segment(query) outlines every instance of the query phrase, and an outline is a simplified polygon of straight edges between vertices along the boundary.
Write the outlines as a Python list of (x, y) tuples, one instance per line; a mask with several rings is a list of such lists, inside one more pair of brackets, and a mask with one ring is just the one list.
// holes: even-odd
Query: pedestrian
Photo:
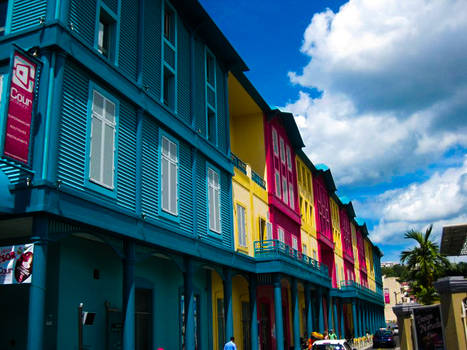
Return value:
[(327, 340), (329, 340), (329, 336), (328, 331), (324, 331), (323, 336), (324, 334), (324, 339)]
[(230, 341), (225, 344), (224, 349), (225, 350), (237, 350), (237, 348), (234, 342), (234, 338), (233, 335), (230, 339)]
[(336, 332), (335, 334), (332, 328), (330, 331), (330, 334), (329, 339), (334, 340), (338, 339), (337, 338)]

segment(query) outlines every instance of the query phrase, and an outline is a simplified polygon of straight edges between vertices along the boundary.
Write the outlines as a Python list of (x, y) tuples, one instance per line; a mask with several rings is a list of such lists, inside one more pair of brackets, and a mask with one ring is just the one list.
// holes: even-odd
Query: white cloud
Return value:
[(377, 243), (392, 244), (404, 244), (403, 233), (410, 229), (424, 231), (429, 224), (434, 224), (433, 239), (439, 241), (443, 225), (448, 225), (467, 222), (467, 156), (462, 165), (458, 167), (449, 168), (441, 172), (436, 172), (427, 181), (420, 183), (414, 183), (404, 188), (387, 191), (364, 203), (357, 203), (357, 207), (368, 205), (374, 218), (381, 218), (370, 235), (372, 240)]
[(314, 87), (324, 92), (320, 98), (311, 98), (307, 93), (301, 92), (298, 100), (287, 105), (285, 109), (294, 113), (307, 147), (305, 151), (315, 163), (325, 163), (330, 166), (339, 185), (354, 184), (370, 184), (390, 180), (393, 176), (413, 172), (439, 160), (447, 150), (455, 146), (467, 147), (467, 45), (467, 1), (437, 1), (421, 0), (401, 1), (351, 0), (335, 14), (330, 10), (314, 15), (304, 35), (302, 52), (312, 57), (301, 73), (289, 73), (291, 81), (304, 87)]

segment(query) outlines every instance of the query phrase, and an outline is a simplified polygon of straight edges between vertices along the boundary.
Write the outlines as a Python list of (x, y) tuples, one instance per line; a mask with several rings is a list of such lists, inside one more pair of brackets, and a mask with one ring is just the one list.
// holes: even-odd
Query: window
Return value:
[(98, 27), (97, 40), (97, 49), (100, 54), (105, 57), (111, 60), (115, 60), (115, 44), (116, 22), (114, 16), (102, 8), (101, 7), (99, 15)]
[(313, 259), (317, 261), (317, 255), (316, 250), (313, 250)]
[(285, 154), (284, 141), (281, 137), (280, 139), (280, 152), (281, 162), (284, 163), (285, 163)]
[(289, 171), (292, 171), (292, 165), (291, 154), (290, 147), (288, 146), (286, 146), (287, 163), (287, 164)]
[(273, 239), (272, 230), (272, 224), (269, 222), (267, 222), (267, 238), (268, 240), (272, 240)]
[(211, 168), (208, 168), (208, 193), (209, 215), (209, 229), (219, 234), (221, 230), (220, 225), (220, 188), (219, 173)]
[(277, 132), (273, 127), (272, 129), (273, 147), (274, 154), (277, 155), (278, 155), (279, 152), (278, 147), (278, 139)]
[(162, 92), (161, 97), (162, 103), (170, 109), (174, 111), (176, 110), (176, 95), (177, 51), (176, 28), (176, 14), (172, 7), (168, 3), (164, 3), (163, 19), (163, 58), (162, 81)]
[(292, 247), (294, 250), (298, 250), (298, 241), (296, 236), (292, 235), (291, 238), (292, 236)]
[(264, 219), (260, 218), (259, 219), (259, 240), (262, 241), (268, 239), (266, 236), (267, 232), (266, 231), (266, 222)]
[(217, 101), (216, 78), (216, 61), (214, 56), (206, 47), (205, 54), (205, 66), (206, 94), (206, 107), (207, 119), (206, 124), (207, 126), (206, 135), (209, 141), (213, 143), (217, 143)]
[(290, 182), (289, 185), (289, 203), (291, 208), (294, 209), (295, 209), (294, 204), (294, 193), (293, 186)]
[(282, 198), (285, 203), (288, 203), (288, 196), (287, 181), (285, 177), (283, 177), (282, 180), (282, 186), (283, 194)]
[(275, 180), (276, 196), (281, 197), (281, 193), (280, 174), (278, 170), (276, 170), (275, 173)]
[(166, 136), (162, 136), (161, 139), (161, 207), (164, 211), (173, 215), (178, 215), (178, 150), (177, 152), (178, 147), (176, 143), (170, 140)]
[(277, 230), (278, 234), (278, 240), (281, 242), (285, 243), (285, 233), (283, 228), (279, 226)]
[(114, 166), (115, 152), (116, 120), (116, 104), (97, 91), (93, 90), (91, 125), (90, 145), (89, 166), (89, 177), (91, 181), (109, 189), (114, 189), (114, 182), (115, 164)]
[(245, 208), (239, 204), (237, 204), (237, 225), (238, 239), (238, 243), (241, 247), (245, 247), (247, 246), (246, 241), (246, 229), (245, 212)]
[(307, 253), (307, 248), (306, 244), (302, 244), (302, 253), (306, 255)]
[(5, 31), (6, 20), (8, 8), (8, 0), (0, 0), (0, 36), (3, 35), (4, 35)]

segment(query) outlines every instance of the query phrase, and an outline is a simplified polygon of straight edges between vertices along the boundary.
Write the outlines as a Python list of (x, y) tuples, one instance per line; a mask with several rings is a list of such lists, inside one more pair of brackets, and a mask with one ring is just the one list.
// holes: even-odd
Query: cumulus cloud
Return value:
[(298, 100), (284, 107), (295, 114), (307, 148), (305, 151), (315, 163), (328, 163), (339, 184), (370, 184), (389, 180), (394, 176), (415, 171), (439, 160), (453, 146), (467, 146), (467, 38), (467, 1), (441, 1), (419, 0), (403, 1), (351, 0), (334, 13), (330, 10), (314, 15), (305, 32), (301, 51), (312, 58), (300, 73), (289, 72), (291, 81), (304, 87), (314, 87), (323, 93), (315, 99), (301, 91)]
[(439, 240), (443, 225), (448, 225), (467, 222), (467, 156), (461, 166), (449, 168), (441, 172), (436, 172), (427, 181), (420, 183), (413, 183), (406, 187), (387, 191), (364, 203), (358, 203), (357, 207), (368, 206), (374, 218), (380, 218), (378, 223), (371, 234), (371, 238), (375, 243), (394, 244), (400, 244), (403, 240), (403, 233), (410, 229), (420, 230), (424, 231), (429, 224), (434, 224), (433, 239)]

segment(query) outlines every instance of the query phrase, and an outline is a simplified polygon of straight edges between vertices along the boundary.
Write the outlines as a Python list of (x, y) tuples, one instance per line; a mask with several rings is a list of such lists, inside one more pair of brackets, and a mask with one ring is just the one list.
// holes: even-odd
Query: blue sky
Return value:
[(408, 229), (425, 230), (429, 224), (434, 223), (434, 238), (439, 240), (443, 225), (467, 223), (467, 35), (467, 2), (460, 0), (437, 2), (426, 0), (397, 1), (379, 0), (324, 1), (296, 0), (247, 1), (201, 0), (202, 4), (251, 69), (247, 75), (268, 103), (294, 113), (306, 146), (305, 151), (315, 164), (325, 163), (331, 168), (339, 193), (352, 199), (358, 216), (367, 222), (373, 240), (386, 253), (382, 261), (397, 261), (401, 250), (411, 246), (402, 236)]

